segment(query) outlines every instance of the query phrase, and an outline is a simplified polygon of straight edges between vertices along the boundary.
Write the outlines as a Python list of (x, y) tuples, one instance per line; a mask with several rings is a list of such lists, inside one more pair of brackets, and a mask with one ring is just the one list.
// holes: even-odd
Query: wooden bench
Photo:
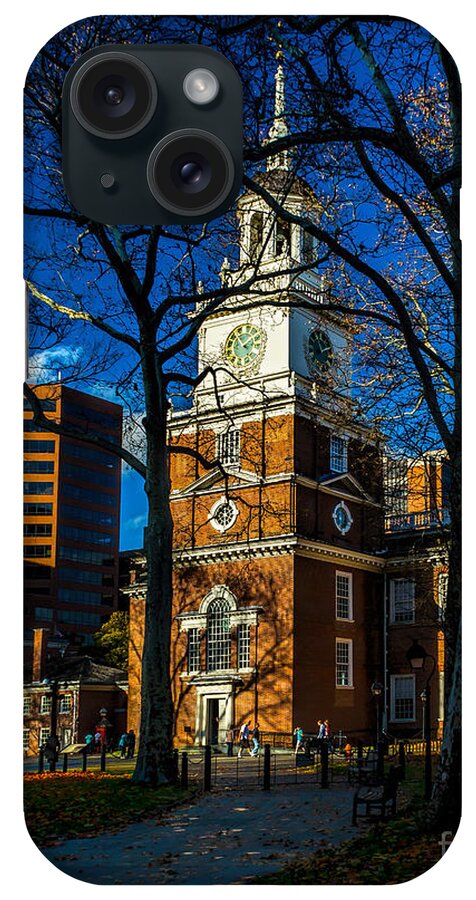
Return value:
[(361, 760), (357, 759), (350, 762), (348, 768), (348, 780), (350, 784), (356, 781), (367, 784), (374, 782), (377, 775), (377, 765), (378, 759), (377, 750), (369, 749), (365, 757)]
[[(401, 779), (400, 767), (396, 766), (392, 766), (384, 780), (382, 785), (370, 788), (361, 786), (357, 790), (354, 795), (353, 801), (352, 824), (356, 825), (358, 816), (369, 818), (373, 818), (378, 817), (379, 820), (385, 820), (388, 814), (395, 815), (397, 804), (397, 799), (398, 783)], [(359, 812), (359, 807), (364, 807), (364, 812)]]

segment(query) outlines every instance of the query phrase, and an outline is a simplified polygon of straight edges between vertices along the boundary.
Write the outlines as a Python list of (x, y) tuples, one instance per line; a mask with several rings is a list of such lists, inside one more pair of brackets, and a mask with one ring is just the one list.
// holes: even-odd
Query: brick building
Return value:
[[(117, 456), (79, 440), (39, 429), (35, 424), (29, 402), (24, 400), (24, 615), (27, 676), (31, 664), (32, 632), (35, 627), (47, 627), (51, 636), (58, 631), (79, 643), (88, 644), (102, 623), (118, 606), (118, 554), (121, 477), (121, 461)], [(122, 407), (58, 383), (34, 387), (46, 418), (104, 437), (120, 445), (122, 438)]]
[[(384, 686), (383, 709), (379, 709), (379, 726), (416, 733), (419, 727), (415, 680), (398, 679), (410, 671), (405, 655), (422, 617), (392, 619), (389, 611), (397, 609), (394, 581), (412, 578), (406, 567), (421, 565), (412, 555), (410, 563), (398, 528), (384, 530), (384, 450), (381, 436), (359, 419), (351, 397), (353, 326), (322, 308), (331, 290), (324, 277), (311, 268), (295, 276), (287, 271), (313, 258), (313, 242), (298, 227), (276, 219), (257, 196), (246, 191), (238, 202), (240, 261), (234, 271), (226, 258), (220, 273), (224, 284), (241, 284), (256, 270), (269, 277), (261, 283), (271, 302), (251, 307), (246, 291), (223, 311), (207, 319), (198, 333), (198, 370), (215, 369), (195, 388), (192, 408), (170, 413), (170, 442), (195, 450), (216, 466), (206, 470), (190, 455), (171, 453), (170, 478), (175, 541), (172, 664), (176, 743), (223, 743), (227, 728), (249, 719), (258, 719), (263, 732), (292, 732), (297, 725), (314, 732), (318, 718), (329, 718), (333, 731), (363, 737), (375, 734), (376, 711), (370, 685), (380, 681)], [(145, 561), (139, 552), (131, 556), (131, 585), (124, 590), (130, 601), (129, 726), (138, 731), (140, 710), (140, 666), (145, 592)], [(288, 151), (268, 161), (268, 169), (257, 178), (272, 194), (285, 198), (290, 213), (318, 216), (318, 202), (306, 182), (292, 176)], [(287, 133), (282, 107), (282, 69), (278, 66), (275, 132)], [(425, 579), (434, 577), (428, 542), (421, 551)], [(437, 638), (434, 627), (430, 637), (421, 632), (430, 653)], [(427, 533), (427, 522), (412, 525)]]
[[(102, 665), (86, 656), (66, 655), (59, 666), (54, 638), (48, 642), (48, 631), (39, 627), (34, 632), (32, 679), (24, 685), (23, 714), (23, 749), (26, 756), (35, 755), (51, 734), (52, 704), (57, 703), (57, 734), (61, 748), (73, 743), (83, 743), (85, 735), (100, 725), (105, 727), (107, 739), (116, 743), (125, 729), (127, 714), (127, 673), (111, 667)], [(53, 687), (56, 679), (57, 687)]]

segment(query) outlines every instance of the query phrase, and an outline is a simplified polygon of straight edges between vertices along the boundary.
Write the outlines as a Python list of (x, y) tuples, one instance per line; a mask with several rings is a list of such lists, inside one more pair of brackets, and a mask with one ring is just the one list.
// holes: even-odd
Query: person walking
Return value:
[(242, 724), (239, 734), (239, 743), (240, 745), (238, 754), (238, 758), (242, 757), (243, 750), (246, 749), (251, 753), (249, 746), (250, 729), (251, 721), (249, 721)]
[(135, 739), (136, 741), (135, 733), (133, 729), (128, 732), (127, 739), (127, 758), (132, 759), (134, 755), (135, 745)]
[(293, 734), (296, 742), (295, 747), (295, 754), (296, 756), (303, 742), (304, 735), (303, 730), (301, 726), (297, 726), (294, 731)]
[(122, 759), (126, 757), (128, 746), (128, 735), (125, 731), (121, 736), (119, 741), (119, 745), (120, 753)]
[(322, 747), (322, 743), (325, 738), (325, 726), (323, 721), (320, 718), (317, 723), (317, 752), (321, 753), (320, 752)]
[(234, 730), (233, 726), (230, 726), (226, 732), (227, 756), (228, 757), (233, 757)]
[(250, 757), (255, 757), (258, 755), (260, 742), (260, 737), (259, 724), (260, 723), (256, 722), (252, 731), (252, 736), (251, 734), (252, 739), (253, 747), (250, 753)]
[(85, 749), (87, 754), (91, 754), (93, 752), (94, 744), (94, 736), (92, 733), (88, 733), (85, 737), (85, 741), (86, 747)]
[(97, 729), (94, 735), (94, 747), (96, 752), (99, 753), (101, 752), (102, 740), (102, 735), (100, 731), (98, 730)]

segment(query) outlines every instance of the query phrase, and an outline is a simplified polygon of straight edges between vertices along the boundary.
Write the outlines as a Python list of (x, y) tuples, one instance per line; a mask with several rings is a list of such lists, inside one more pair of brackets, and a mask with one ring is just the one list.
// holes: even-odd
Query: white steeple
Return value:
[[(269, 130), (266, 143), (289, 136), (289, 130), (286, 119), (285, 98), (285, 83), (283, 63), (283, 51), (279, 49), (276, 55), (278, 63), (275, 75), (275, 93), (274, 116), (273, 123)], [(268, 157), (267, 166), (268, 171), (275, 169), (280, 169), (289, 170), (289, 150), (285, 150), (273, 156)]]

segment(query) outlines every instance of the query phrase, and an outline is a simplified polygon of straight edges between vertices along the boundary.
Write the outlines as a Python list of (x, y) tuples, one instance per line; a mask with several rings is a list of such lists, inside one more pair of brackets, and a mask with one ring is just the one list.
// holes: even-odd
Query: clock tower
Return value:
[[(171, 412), (170, 442), (192, 452), (171, 454), (171, 495), (175, 540), (174, 632), (172, 646), (177, 742), (183, 742), (184, 728), (197, 744), (223, 742), (226, 730), (250, 719), (259, 720), (262, 732), (292, 732), (296, 724), (311, 732), (318, 718), (329, 718), (334, 730), (365, 731), (375, 717), (369, 686), (379, 675), (374, 662), (380, 658), (377, 607), (380, 601), (383, 563), (379, 554), (381, 535), (381, 451), (378, 437), (355, 417), (351, 396), (351, 330), (326, 307), (333, 288), (318, 265), (316, 244), (300, 226), (276, 216), (262, 197), (247, 190), (238, 201), (239, 258), (234, 266), (225, 258), (220, 273), (221, 283), (238, 288), (231, 299), (203, 323), (198, 336), (198, 371), (211, 370), (196, 388), (191, 409)], [(298, 174), (291, 150), (268, 159), (266, 170), (255, 175), (258, 184), (292, 214), (318, 222), (321, 210), (317, 196)], [(282, 58), (277, 58), (274, 119), (268, 139), (287, 135)]]

